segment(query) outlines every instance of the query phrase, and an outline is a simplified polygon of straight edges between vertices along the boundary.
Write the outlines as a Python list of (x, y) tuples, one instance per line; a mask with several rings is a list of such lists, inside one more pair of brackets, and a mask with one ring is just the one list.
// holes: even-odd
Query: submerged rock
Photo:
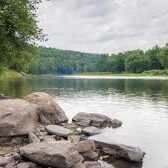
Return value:
[(42, 124), (48, 125), (51, 124), (57, 124), (64, 123), (68, 121), (68, 119), (64, 111), (56, 102), (53, 97), (46, 93), (42, 92), (35, 92), (25, 97), (24, 100), (25, 100), (29, 102), (37, 105), (38, 111), (39, 122)]
[(87, 127), (92, 126), (101, 128), (102, 127), (106, 127), (111, 126), (111, 119), (108, 117), (104, 115), (96, 113), (86, 113), (82, 112), (80, 113), (79, 113), (75, 116), (73, 117), (72, 122), (82, 127)]
[(6, 99), (8, 100), (4, 100), (0, 101), (0, 137), (11, 136), (25, 135), (34, 130), (37, 125), (37, 113), (36, 115), (37, 110), (35, 106), (30, 104), (29, 102), (19, 99)]
[(49, 143), (38, 143), (30, 144), (20, 148), (20, 153), (22, 157), (24, 157), (33, 162), (41, 165), (41, 166), (57, 168), (70, 168), (74, 166), (74, 165), (83, 161), (83, 158), (76, 149), (75, 151), (73, 147), (72, 149), (72, 145), (66, 142), (60, 141), (61, 142)]

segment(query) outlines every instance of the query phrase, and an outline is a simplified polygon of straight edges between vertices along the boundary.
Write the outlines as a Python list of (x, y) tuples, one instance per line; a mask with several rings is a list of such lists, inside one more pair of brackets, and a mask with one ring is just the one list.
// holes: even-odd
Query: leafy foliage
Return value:
[(34, 60), (32, 64), (31, 63), (29, 69), (28, 73), (35, 74), (47, 74), (51, 73), (60, 74), (71, 74), (77, 72), (95, 72), (97, 69), (97, 62), (101, 57), (101, 55), (99, 54), (93, 54), (78, 52), (74, 51), (62, 50), (51, 48), (39, 47), (39, 51), (38, 54), (37, 59)]
[(142, 50), (136, 50), (115, 54), (110, 55), (106, 54), (96, 54), (76, 52), (74, 51), (62, 50), (51, 48), (39, 47), (37, 59), (35, 59), (29, 68), (29, 73), (34, 74), (68, 74), (84, 72), (101, 72), (124, 73), (140, 73), (149, 70), (162, 70), (168, 68), (168, 49), (167, 45), (161, 48), (157, 46), (153, 47), (145, 52)]
[(14, 69), (18, 71), (20, 71), (24, 69), (26, 64), (31, 61), (33, 55), (35, 40), (42, 40), (44, 37), (41, 32), (41, 29), (38, 28), (36, 18), (36, 14), (37, 4), (41, 2), (38, 0), (0, 0), (0, 33), (1, 31), (0, 39), (1, 43), (0, 44), (0, 64)]

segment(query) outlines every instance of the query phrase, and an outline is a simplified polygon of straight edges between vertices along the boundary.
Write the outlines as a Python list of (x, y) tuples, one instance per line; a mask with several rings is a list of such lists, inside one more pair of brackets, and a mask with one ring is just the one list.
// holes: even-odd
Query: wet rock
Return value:
[(142, 168), (143, 164), (142, 166), (142, 161), (141, 163), (137, 162), (139, 163), (135, 162), (129, 162), (125, 160), (117, 160), (112, 163), (116, 168)]
[(78, 113), (77, 115), (73, 117), (72, 122), (82, 127), (87, 127), (91, 126), (98, 127), (106, 127), (111, 125), (111, 119), (108, 117), (104, 115), (95, 113), (85, 113), (81, 112), (83, 113)]
[(31, 103), (36, 104), (38, 108), (38, 112), (39, 122), (42, 124), (48, 125), (51, 124), (56, 124), (65, 123), (69, 120), (68, 119), (64, 111), (56, 102), (53, 97), (46, 93), (42, 92), (35, 92), (37, 93), (33, 93), (25, 97), (24, 100), (25, 100)]
[(29, 133), (28, 135), (29, 143), (36, 143), (40, 142), (39, 138), (34, 134), (33, 133)]
[(94, 141), (96, 145), (97, 149), (100, 149), (101, 153), (107, 155), (109, 155), (109, 159), (112, 155), (113, 158), (120, 159), (125, 159), (129, 161), (138, 162), (142, 162), (143, 159), (145, 154), (140, 148), (136, 147), (132, 147), (124, 145), (113, 143), (112, 142), (110, 143), (102, 142), (98, 141)]
[(74, 149), (70, 143), (65, 142), (61, 141), (62, 142), (48, 143), (38, 143), (30, 144), (20, 148), (20, 155), (24, 157), (35, 163), (39, 164), (46, 167), (50, 167), (69, 168), (73, 167), (74, 165), (83, 161), (83, 158), (76, 149), (75, 151)]
[(120, 120), (114, 119), (111, 121), (111, 124), (112, 128), (117, 128), (122, 126), (122, 122)]
[(100, 134), (101, 133), (101, 129), (98, 128), (93, 126), (89, 126), (91, 127), (88, 127), (81, 129), (81, 133), (85, 134), (86, 136), (90, 136)]
[(37, 116), (36, 114), (37, 110), (35, 106), (30, 104), (29, 102), (19, 99), (6, 99), (8, 100), (4, 100), (0, 101), (0, 137), (10, 136), (27, 135), (28, 133), (33, 131), (37, 125)]
[(47, 132), (49, 133), (47, 134), (61, 136), (62, 137), (66, 137), (67, 139), (68, 136), (73, 134), (73, 131), (69, 129), (62, 127), (64, 126), (54, 125), (49, 125), (45, 127)]

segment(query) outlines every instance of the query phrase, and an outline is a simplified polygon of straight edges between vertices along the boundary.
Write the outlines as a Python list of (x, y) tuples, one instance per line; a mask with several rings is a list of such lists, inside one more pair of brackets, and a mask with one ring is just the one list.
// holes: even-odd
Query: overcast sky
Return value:
[(168, 42), (168, 0), (55, 0), (45, 1), (39, 7), (38, 14), (39, 26), (43, 29), (44, 33), (48, 34), (48, 41), (42, 44), (42, 45), (64, 49), (76, 50), (81, 51), (103, 53), (109, 53), (140, 48), (142, 49), (146, 49), (155, 45), (156, 44), (162, 45)]

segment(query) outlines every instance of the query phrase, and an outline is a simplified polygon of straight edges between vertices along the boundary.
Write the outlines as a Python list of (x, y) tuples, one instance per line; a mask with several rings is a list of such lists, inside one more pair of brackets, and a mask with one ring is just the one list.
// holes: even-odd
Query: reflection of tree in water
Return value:
[(22, 79), (24, 80), (15, 80), (1, 81), (0, 84), (0, 93), (10, 96), (17, 97), (24, 97), (27, 93), (28, 90), (26, 80)]
[(25, 80), (0, 81), (0, 93), (3, 93), (7, 95), (19, 97), (22, 97), (31, 92), (36, 91), (44, 91), (54, 95), (69, 96), (73, 97), (73, 96), (81, 94), (107, 95), (112, 94), (120, 94), (128, 96), (137, 96), (150, 98), (155, 101), (163, 99), (168, 99), (168, 81), (166, 80), (157, 80), (123, 79), (76, 79), (68, 78), (70, 79), (65, 78), (47, 77), (35, 77)]

